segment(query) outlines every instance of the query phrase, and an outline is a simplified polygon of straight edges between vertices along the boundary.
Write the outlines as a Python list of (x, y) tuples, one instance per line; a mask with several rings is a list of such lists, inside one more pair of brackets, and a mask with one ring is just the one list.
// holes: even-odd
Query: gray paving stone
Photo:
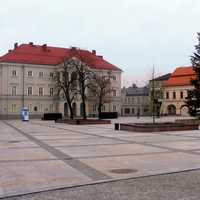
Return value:
[[(68, 187), (81, 184), (87, 184), (93, 182), (112, 179), (138, 177), (145, 175), (153, 175), (161, 173), (166, 173), (191, 169), (196, 169), (200, 168), (200, 143), (199, 130), (195, 131), (170, 132), (156, 133), (134, 133), (123, 131), (114, 131), (113, 124), (109, 125), (95, 125), (83, 126), (60, 124), (56, 124), (51, 121), (46, 121), (32, 120), (26, 123), (16, 120), (5, 122), (0, 121), (0, 156), (0, 194), (3, 198), (7, 195), (18, 194), (62, 187)], [(76, 190), (69, 196), (59, 196), (61, 192), (44, 196), (40, 199), (57, 199), (61, 198), (70, 199), (127, 199), (139, 199), (144, 196), (140, 195), (140, 190), (130, 196), (131, 191), (125, 189), (121, 183), (115, 186), (110, 183), (106, 185), (103, 192), (99, 193), (97, 187), (89, 187), (89, 194)], [(120, 118), (114, 121), (146, 122), (151, 121), (150, 118)], [(160, 199), (164, 198), (158, 193), (154, 195), (148, 190), (147, 196), (156, 199)], [(137, 170), (124, 174), (114, 173), (113, 170)], [(173, 118), (164, 118), (156, 120), (164, 121), (173, 120)], [(143, 192), (149, 189), (147, 185), (143, 184), (144, 188)], [(105, 189), (110, 187), (110, 191)]]
[(191, 172), (186, 172), (164, 175), (163, 175), (133, 179), (124, 180), (99, 184), (90, 185), (59, 190), (56, 190), (45, 192), (10, 198), (6, 200), (66, 200), (200, 200), (200, 192), (199, 188), (200, 182), (200, 171), (189, 171)]

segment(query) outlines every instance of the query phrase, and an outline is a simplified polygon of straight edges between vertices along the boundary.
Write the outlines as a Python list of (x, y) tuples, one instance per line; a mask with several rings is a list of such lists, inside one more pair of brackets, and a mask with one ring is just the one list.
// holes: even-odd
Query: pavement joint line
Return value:
[(22, 147), (24, 146), (20, 147), (0, 147), (0, 149), (35, 149), (40, 148), (40, 146), (26, 147)]
[[(78, 138), (74, 138), (64, 139), (61, 138), (57, 139), (41, 139), (34, 136), (36, 138), (43, 141), (52, 141), (56, 140), (54, 141), (60, 140), (65, 141), (63, 140), (68, 140), (66, 141), (71, 140), (80, 140)], [(79, 138), (82, 139), (89, 139), (92, 137), (88, 137), (86, 138)]]
[[(174, 151), (167, 151), (165, 152), (159, 152), (145, 153), (129, 154), (108, 155), (92, 156), (82, 156), (70, 158), (62, 158), (65, 160), (75, 160), (88, 159), (101, 158), (118, 157), (136, 156), (150, 155), (165, 154), (174, 153)], [(40, 161), (38, 162), (47, 161), (61, 160), (59, 159), (33, 159), (29, 160), (0, 160), (0, 163), (4, 163), (19, 162), (33, 162)]]
[(160, 152), (144, 153), (128, 154), (121, 154), (115, 155), (117, 154), (113, 155), (107, 155), (93, 156), (89, 156), (83, 157), (85, 156), (80, 157), (82, 156), (78, 157), (74, 157), (77, 159), (87, 159), (102, 158), (117, 157), (122, 157), (137, 156), (151, 155), (164, 154), (175, 153), (175, 151), (167, 151), (165, 152)]
[(104, 143), (100, 144), (89, 144), (77, 145), (79, 144), (75, 145), (61, 145), (55, 146), (53, 147), (60, 148), (68, 147), (66, 148), (70, 147), (68, 148), (75, 147), (85, 147), (100, 146), (113, 146), (123, 144), (132, 144), (130, 143), (120, 142), (122, 143), (113, 143), (107, 144), (109, 143), (103, 144)]
[(163, 133), (158, 132), (154, 132), (154, 134), (160, 135), (173, 136), (180, 137), (189, 138), (200, 139), (200, 135), (199, 137), (195, 136), (184, 135), (188, 133), (178, 134), (171, 133), (161, 132)]
[(9, 163), (16, 162), (14, 163), (19, 162), (39, 162), (48, 161), (52, 161), (61, 160), (59, 159), (32, 159), (28, 160), (0, 160), (0, 163)]
[[(50, 146), (47, 144), (32, 136), (11, 124), (5, 121), (3, 121), (6, 125), (12, 128), (20, 133), (26, 137), (30, 140), (34, 142), (47, 151), (61, 160), (68, 165), (77, 170), (80, 172), (93, 180), (99, 180), (110, 179), (111, 177), (97, 170), (78, 160), (74, 160), (73, 157), (69, 156), (70, 155), (65, 154), (51, 146)], [(67, 160), (65, 159), (68, 158)]]
[(196, 152), (187, 151), (187, 150), (180, 149), (169, 147), (167, 147), (155, 144), (148, 143), (142, 142), (131, 141), (129, 140), (117, 138), (113, 136), (113, 137), (108, 136), (104, 136), (96, 134), (86, 133), (87, 132), (76, 131), (69, 129), (58, 127), (51, 125), (46, 125), (38, 123), (34, 123), (30, 122), (33, 124), (36, 124), (37, 125), (51, 127), (57, 129), (67, 130), (73, 132), (77, 132), (81, 134), (87, 135), (91, 135), (96, 136), (102, 138), (106, 138), (113, 139), (119, 141), (125, 142), (126, 144), (129, 143), (133, 144), (137, 144), (150, 147), (158, 148), (167, 150), (172, 151), (178, 152), (180, 153), (184, 153), (192, 155), (200, 155), (200, 153)]
[(156, 177), (170, 175), (185, 173), (188, 173), (194, 171), (200, 171), (200, 168), (190, 168), (192, 169), (187, 169), (179, 171), (169, 172), (155, 174), (136, 176), (137, 177), (119, 178), (114, 178), (107, 180), (101, 180), (90, 182), (88, 183), (69, 186), (65, 186), (55, 187), (57, 188), (48, 187), (44, 188), (40, 191), (29, 192), (21, 194), (11, 194), (4, 196), (0, 196), (0, 199), (4, 199), (5, 200), (9, 198), (21, 197), (36, 194), (40, 194), (46, 192), (62, 190), (72, 189), (84, 187), (90, 186), (103, 184), (108, 183), (113, 183), (122, 181), (126, 181), (130, 180), (137, 181), (143, 179), (154, 177)]

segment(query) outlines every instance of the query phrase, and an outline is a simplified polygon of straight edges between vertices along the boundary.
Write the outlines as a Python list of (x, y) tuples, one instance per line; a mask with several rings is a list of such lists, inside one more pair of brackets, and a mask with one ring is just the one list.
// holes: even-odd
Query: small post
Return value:
[(115, 130), (118, 131), (119, 131), (120, 127), (120, 124), (119, 123), (115, 123)]

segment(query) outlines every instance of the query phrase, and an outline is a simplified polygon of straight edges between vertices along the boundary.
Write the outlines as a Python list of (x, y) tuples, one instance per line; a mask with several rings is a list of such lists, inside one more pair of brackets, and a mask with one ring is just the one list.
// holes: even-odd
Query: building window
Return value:
[(50, 96), (53, 96), (54, 91), (53, 88), (50, 88)]
[(39, 72), (39, 78), (43, 78), (43, 72)]
[(113, 95), (115, 98), (116, 94), (116, 90), (113, 90)]
[(32, 95), (32, 87), (28, 87), (28, 95)]
[(183, 99), (183, 92), (181, 90), (180, 94), (180, 98)]
[(173, 92), (173, 99), (176, 99), (176, 92)]
[(112, 76), (113, 80), (116, 80), (116, 76)]
[(50, 112), (53, 112), (53, 104), (50, 104), (50, 110), (49, 108)]
[(15, 96), (16, 94), (16, 86), (12, 86), (12, 96)]
[(43, 106), (44, 105), (40, 104), (39, 109), (40, 112), (43, 112)]
[(43, 96), (43, 88), (41, 86), (39, 89), (39, 96)]
[(32, 104), (28, 104), (28, 108), (29, 112), (32, 112)]
[(135, 112), (134, 108), (132, 108), (132, 114), (136, 113)]
[(166, 92), (166, 99), (169, 99), (169, 92)]
[(50, 78), (53, 78), (54, 74), (53, 72), (50, 72)]
[(113, 111), (116, 112), (116, 105), (113, 105)]
[(130, 114), (130, 108), (125, 108), (124, 111), (125, 114)]
[(149, 112), (149, 108), (147, 107), (146, 106), (143, 110), (144, 114), (145, 113)]
[(17, 75), (17, 74), (16, 70), (12, 70), (12, 77), (16, 77)]
[(93, 112), (96, 112), (97, 108), (96, 104), (93, 104)]
[(34, 109), (35, 112), (39, 111), (38, 110), (37, 106), (35, 106)]
[(12, 104), (11, 111), (12, 113), (16, 113), (16, 104)]
[(105, 105), (102, 106), (102, 111), (105, 111)]
[(33, 72), (32, 71), (28, 71), (28, 77), (32, 77), (33, 76)]

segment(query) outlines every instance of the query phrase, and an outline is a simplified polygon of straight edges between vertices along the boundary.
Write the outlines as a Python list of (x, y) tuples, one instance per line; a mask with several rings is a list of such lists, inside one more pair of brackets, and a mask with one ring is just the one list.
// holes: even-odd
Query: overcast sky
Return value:
[(151, 78), (152, 65), (155, 65), (155, 71), (159, 75), (173, 71), (176, 66), (190, 65), (190, 56), (194, 50), (194, 46), (197, 42), (196, 32), (200, 31), (199, 29), (200, 9), (200, 0), (56, 0), (6, 0), (1, 2), (0, 13), (0, 55), (2, 55), (12, 48), (15, 42), (24, 43), (31, 41), (38, 44), (46, 43), (52, 46), (68, 47), (75, 46), (89, 50), (96, 49), (98, 54), (103, 55), (106, 60), (118, 66), (124, 71), (122, 84), (128, 86), (134, 82), (140, 85), (145, 84), (147, 80)]

